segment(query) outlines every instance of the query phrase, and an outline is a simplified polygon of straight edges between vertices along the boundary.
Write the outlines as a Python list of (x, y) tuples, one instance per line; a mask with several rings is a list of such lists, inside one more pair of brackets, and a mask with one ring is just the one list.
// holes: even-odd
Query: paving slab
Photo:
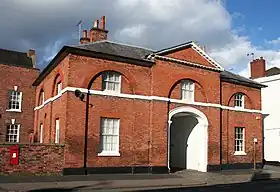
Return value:
[(180, 178), (183, 176), (172, 174), (95, 174), (93, 175), (80, 175), (74, 176), (76, 175), (66, 176), (17, 176), (13, 175), (7, 176), (0, 176), (0, 183), (23, 183), (42, 182), (54, 182), (85, 181), (96, 181), (117, 180), (133, 180), (154, 179), (161, 179), (176, 178)]

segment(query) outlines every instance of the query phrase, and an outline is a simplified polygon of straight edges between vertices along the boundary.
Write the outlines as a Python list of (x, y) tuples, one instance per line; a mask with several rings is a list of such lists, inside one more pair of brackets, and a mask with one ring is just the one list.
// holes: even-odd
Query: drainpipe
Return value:
[[(222, 169), (222, 129), (223, 131), (222, 126), (223, 126), (222, 123), (223, 119), (222, 118), (223, 111), (222, 106), (220, 109), (220, 169)], [(220, 104), (221, 106), (223, 105), (222, 100), (222, 82), (220, 78)]]
[(169, 118), (170, 104), (170, 94), (168, 97), (167, 115), (167, 122), (166, 120), (167, 124), (167, 161), (168, 173), (170, 173), (170, 164), (169, 160), (170, 161), (169, 157), (170, 151), (170, 122)]

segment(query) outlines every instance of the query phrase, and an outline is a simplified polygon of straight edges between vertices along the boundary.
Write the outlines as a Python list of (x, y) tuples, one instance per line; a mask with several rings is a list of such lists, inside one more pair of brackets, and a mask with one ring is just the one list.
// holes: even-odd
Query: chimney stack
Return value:
[(89, 33), (90, 42), (94, 42), (98, 41), (107, 40), (107, 35), (108, 31), (105, 28), (105, 16), (102, 16), (101, 18), (100, 29), (99, 26), (99, 20), (95, 20), (93, 28), (90, 31), (90, 35)]
[(80, 43), (82, 44), (86, 44), (90, 42), (90, 37), (89, 39), (87, 30), (83, 30), (83, 35), (80, 39)]
[(27, 55), (30, 59), (31, 58), (33, 66), (33, 68), (36, 68), (36, 54), (35, 50), (31, 49), (29, 49), (27, 53)]
[(262, 56), (261, 58), (260, 56), (260, 59), (254, 59), (254, 60), (250, 62), (251, 78), (252, 79), (260, 78), (261, 77), (265, 77), (266, 66), (265, 61)]
[(83, 35), (80, 39), (80, 43), (83, 44), (85, 44), (99, 41), (106, 40), (107, 40), (107, 34), (108, 32), (105, 27), (106, 23), (106, 19), (105, 16), (102, 16), (100, 21), (98, 20), (94, 20), (92, 28), (87, 33), (87, 30), (83, 30)]

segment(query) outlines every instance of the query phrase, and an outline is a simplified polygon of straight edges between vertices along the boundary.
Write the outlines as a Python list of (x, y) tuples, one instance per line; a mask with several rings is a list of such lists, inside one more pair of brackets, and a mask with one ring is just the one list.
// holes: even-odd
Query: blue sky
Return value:
[(233, 28), (243, 27), (244, 25), (244, 30), (240, 34), (248, 36), (250, 41), (251, 41), (257, 46), (262, 46), (266, 47), (265, 41), (273, 40), (279, 38), (279, 25), (276, 24), (279, 22), (280, 13), (278, 7), (280, 7), (280, 1), (274, 0), (267, 1), (261, 0), (228, 0), (226, 3), (226, 8), (233, 17)]

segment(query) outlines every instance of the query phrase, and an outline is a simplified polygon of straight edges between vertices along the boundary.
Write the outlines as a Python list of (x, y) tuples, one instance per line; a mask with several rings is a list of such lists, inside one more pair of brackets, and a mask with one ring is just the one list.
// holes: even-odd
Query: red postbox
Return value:
[(18, 165), (19, 163), (19, 146), (17, 145), (13, 145), (15, 146), (11, 146), (10, 149), (10, 164), (14, 165)]

